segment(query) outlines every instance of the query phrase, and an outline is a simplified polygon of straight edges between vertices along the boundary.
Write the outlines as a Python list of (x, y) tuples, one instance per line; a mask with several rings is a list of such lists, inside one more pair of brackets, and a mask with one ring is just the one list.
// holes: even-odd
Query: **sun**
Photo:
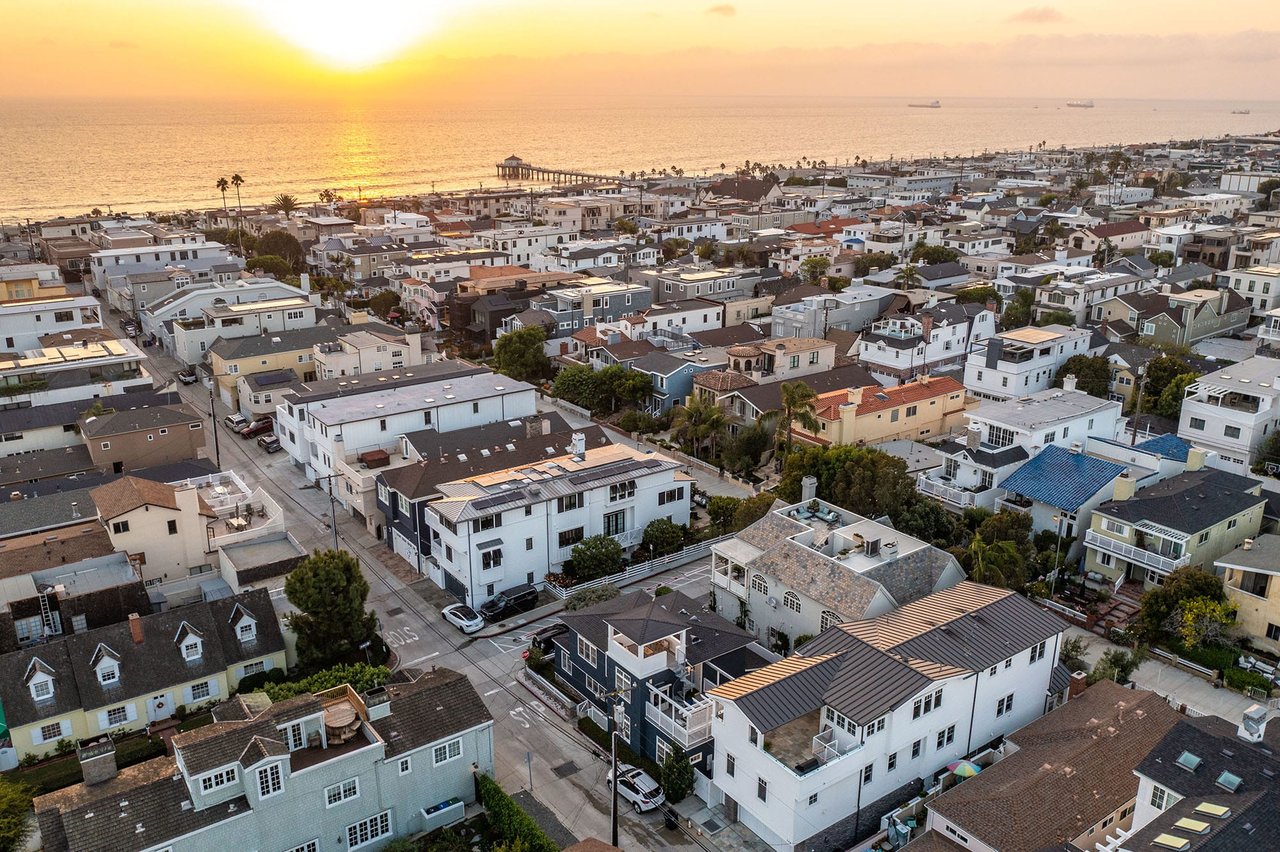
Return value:
[(363, 3), (346, 0), (236, 0), (251, 11), (270, 29), (286, 40), (309, 53), (328, 66), (346, 70), (365, 69), (390, 60), (410, 46), (437, 31), (442, 17), (440, 0), (373, 0)]

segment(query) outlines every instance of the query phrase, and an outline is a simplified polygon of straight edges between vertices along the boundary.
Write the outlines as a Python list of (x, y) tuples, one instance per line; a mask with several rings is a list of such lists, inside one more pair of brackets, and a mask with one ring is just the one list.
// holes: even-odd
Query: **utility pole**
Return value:
[(215, 377), (211, 377), (209, 389), (209, 413), (211, 420), (211, 428), (214, 437), (215, 465), (220, 468), (219, 432), (217, 427), (216, 414), (214, 404), (214, 391)]
[(330, 474), (325, 477), (328, 482), (328, 488), (331, 512), (331, 526), (333, 534), (333, 550), (338, 552), (339, 548), (338, 533), (336, 521), (336, 503), (333, 491), (333, 478), (338, 474)]
[(1143, 395), (1146, 379), (1146, 365), (1140, 365), (1138, 369), (1138, 391), (1136, 403), (1131, 418), (1132, 425), (1131, 446), (1136, 446), (1136, 442), (1138, 427), (1138, 421), (1141, 411)]

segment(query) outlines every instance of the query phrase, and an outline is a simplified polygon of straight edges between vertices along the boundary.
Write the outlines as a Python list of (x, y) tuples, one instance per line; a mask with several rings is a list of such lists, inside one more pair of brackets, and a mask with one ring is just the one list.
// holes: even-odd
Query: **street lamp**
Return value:
[(616, 716), (619, 708), (626, 706), (625, 702), (617, 700), (639, 686), (634, 684), (629, 687), (602, 694), (599, 698), (613, 700), (613, 711), (610, 715), (610, 753), (611, 769), (610, 773), (611, 805), (610, 813), (611, 823), (611, 842), (614, 847), (618, 847), (618, 783), (617, 740), (618, 736)]
[(1052, 519), (1056, 526), (1056, 534), (1054, 553), (1054, 567), (1051, 582), (1050, 594), (1049, 599), (1053, 601), (1057, 578), (1060, 573), (1059, 557), (1059, 553), (1062, 537), (1062, 525), (1065, 520), (1065, 516), (1054, 515)]

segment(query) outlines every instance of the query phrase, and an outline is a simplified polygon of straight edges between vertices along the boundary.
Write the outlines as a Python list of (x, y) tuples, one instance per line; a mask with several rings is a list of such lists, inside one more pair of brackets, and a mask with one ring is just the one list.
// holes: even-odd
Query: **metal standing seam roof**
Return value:
[(1176, 461), (1187, 462), (1191, 445), (1174, 434), (1166, 434), (1137, 444), (1137, 449), (1157, 454), (1164, 458)]
[(1126, 469), (1123, 465), (1052, 445), (1047, 447), (1000, 483), (1000, 487), (1028, 498), (1070, 512), (1075, 511)]

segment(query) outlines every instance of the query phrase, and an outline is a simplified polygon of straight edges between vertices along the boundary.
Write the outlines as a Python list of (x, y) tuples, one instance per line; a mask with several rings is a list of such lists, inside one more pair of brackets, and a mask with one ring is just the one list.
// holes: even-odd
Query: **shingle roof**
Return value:
[(1212, 468), (1182, 473), (1142, 489), (1128, 500), (1113, 500), (1102, 503), (1096, 510), (1106, 515), (1135, 523), (1150, 520), (1187, 534), (1197, 533), (1248, 510), (1265, 504), (1266, 498), (1248, 492), (1259, 487), (1259, 482)]
[(188, 403), (169, 406), (158, 406), (121, 410), (86, 419), (81, 424), (81, 433), (88, 437), (108, 436), (161, 427), (182, 425), (203, 420), (203, 415)]
[[(836, 368), (823, 372), (798, 377), (793, 381), (799, 381), (813, 389), (816, 393), (821, 394), (843, 388), (880, 386), (875, 377), (865, 368), (857, 364)], [(781, 388), (784, 382), (773, 382), (742, 389), (736, 393), (759, 411), (763, 412), (781, 409)], [(706, 374), (700, 374), (695, 377), (695, 384), (700, 376)]]
[[(107, 521), (146, 505), (178, 510), (176, 486), (131, 476), (125, 476), (113, 482), (93, 489), (90, 495), (101, 519)], [(217, 517), (201, 496), (197, 496), (200, 513), (208, 517)]]
[(439, 668), (421, 674), (412, 682), (390, 682), (385, 687), (390, 700), (391, 710), (390, 715), (369, 723), (386, 743), (386, 753), (389, 758), (493, 721), (493, 717), (466, 675), (449, 669)]
[(1181, 716), (1157, 693), (1128, 689), (1104, 680), (1062, 706), (1008, 736), (1018, 749), (964, 783), (954, 786), (933, 801), (929, 807), (969, 835), (1004, 852), (1037, 852), (1070, 842), (1135, 797), (1139, 780), (1131, 773), (1157, 742), (1176, 725)]
[[(694, 665), (753, 643), (754, 637), (719, 615), (704, 611), (700, 603), (679, 592), (655, 597), (642, 592), (626, 596), (630, 606), (626, 608), (611, 607), (605, 612), (594, 612), (594, 607), (573, 613), (572, 624), (568, 618), (561, 619), (575, 630), (588, 627), (587, 620), (594, 619), (611, 626), (634, 641), (642, 644), (686, 630), (689, 637), (685, 660)], [(607, 632), (590, 627), (592, 644), (597, 639), (607, 640)]]
[(94, 464), (87, 447), (82, 444), (72, 446), (34, 451), (0, 458), (0, 486), (53, 478), (94, 470)]
[(1006, 490), (1068, 512), (1074, 512), (1124, 471), (1125, 466), (1078, 452), (1074, 452), (1051, 444), (1023, 465), (998, 485)]
[(5, 410), (3, 415), (5, 431), (26, 431), (45, 427), (70, 425), (78, 421), (92, 403), (101, 403), (105, 409), (112, 409), (181, 403), (183, 399), (176, 393), (155, 393), (140, 391), (135, 393), (121, 394), (89, 401), (82, 400)]

